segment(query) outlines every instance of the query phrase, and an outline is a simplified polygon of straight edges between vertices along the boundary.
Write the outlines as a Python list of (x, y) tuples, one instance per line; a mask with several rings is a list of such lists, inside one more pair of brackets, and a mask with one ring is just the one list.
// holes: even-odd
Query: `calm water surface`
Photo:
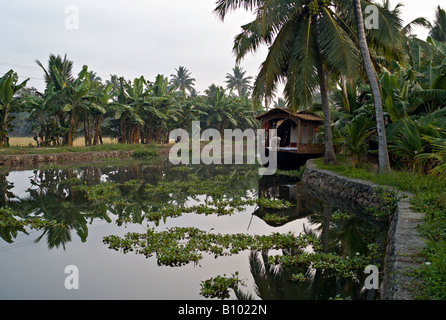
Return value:
[[(297, 179), (279, 175), (271, 177), (260, 177), (256, 168), (198, 166), (187, 168), (174, 167), (160, 159), (147, 162), (135, 161), (77, 165), (64, 167), (56, 166), (32, 170), (13, 171), (0, 173), (1, 194), (1, 207), (10, 207), (22, 217), (37, 215), (66, 224), (65, 228), (30, 230), (14, 230), (10, 228), (0, 228), (0, 299), (204, 299), (200, 294), (200, 282), (219, 275), (238, 273), (245, 283), (241, 290), (255, 299), (328, 299), (339, 295), (356, 299), (365, 299), (365, 294), (361, 293), (362, 279), (347, 281), (309, 271), (313, 276), (311, 283), (304, 284), (289, 281), (292, 271), (274, 268), (262, 259), (262, 255), (246, 251), (232, 256), (215, 258), (205, 253), (199, 264), (190, 264), (180, 267), (159, 266), (155, 257), (147, 258), (141, 255), (112, 250), (103, 242), (103, 238), (110, 235), (124, 236), (128, 232), (146, 233), (147, 228), (154, 228), (158, 231), (177, 226), (188, 226), (215, 233), (241, 233), (261, 235), (268, 235), (274, 232), (312, 233), (327, 239), (329, 250), (351, 254), (362, 251), (370, 241), (382, 241), (385, 231), (354, 216), (346, 221), (336, 222), (331, 216), (337, 213), (337, 207), (311, 195)], [(226, 174), (228, 178), (228, 189), (234, 197), (284, 199), (296, 205), (281, 212), (289, 218), (286, 222), (274, 223), (265, 221), (265, 215), (273, 211), (253, 205), (231, 215), (220, 216), (189, 213), (173, 218), (168, 218), (156, 224), (145, 219), (146, 213), (157, 208), (164, 199), (150, 199), (144, 189), (147, 184), (155, 185), (159, 181), (187, 180), (188, 174), (194, 174), (204, 179)], [(88, 201), (83, 193), (72, 186), (79, 184), (93, 185), (108, 182), (122, 184), (131, 180), (135, 182), (120, 195), (127, 205), (118, 210), (100, 203)], [(67, 276), (64, 268), (69, 265), (76, 265), (79, 271), (79, 290), (66, 290), (64, 283)], [(205, 196), (190, 197), (184, 192), (175, 193), (175, 201), (189, 205), (202, 203)], [(230, 180), (235, 173), (244, 175), (242, 179)], [(232, 299), (238, 298), (232, 293)]]

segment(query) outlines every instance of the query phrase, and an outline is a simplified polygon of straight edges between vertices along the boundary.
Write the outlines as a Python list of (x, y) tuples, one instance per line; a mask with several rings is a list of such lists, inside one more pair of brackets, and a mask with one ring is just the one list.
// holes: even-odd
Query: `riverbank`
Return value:
[[(364, 184), (391, 187), (404, 194), (405, 198), (400, 199), (399, 207), (403, 212), (403, 217), (393, 221), (391, 228), (397, 226), (402, 237), (399, 242), (400, 249), (396, 249), (400, 260), (399, 266), (406, 271), (400, 273), (400, 280), (405, 286), (406, 298), (433, 300), (441, 300), (446, 298), (446, 273), (443, 268), (446, 263), (446, 181), (438, 177), (414, 173), (394, 171), (386, 174), (377, 175), (374, 171), (367, 168), (353, 168), (349, 165), (325, 166), (320, 159), (309, 161), (310, 166), (308, 170), (315, 169), (319, 172), (323, 172), (337, 177), (346, 181), (363, 181)], [(404, 300), (404, 296), (396, 296)]]
[(44, 164), (66, 162), (88, 161), (93, 160), (111, 158), (126, 158), (141, 154), (155, 152), (161, 154), (167, 153), (170, 145), (158, 145), (152, 144), (148, 145), (108, 144), (85, 147), (49, 147), (45, 148), (27, 147), (16, 147), (0, 149), (0, 166), (24, 166)]

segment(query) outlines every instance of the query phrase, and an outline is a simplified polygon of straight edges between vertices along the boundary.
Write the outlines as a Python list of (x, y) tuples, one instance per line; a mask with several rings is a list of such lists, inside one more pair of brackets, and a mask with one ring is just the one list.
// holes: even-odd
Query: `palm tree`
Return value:
[(62, 89), (58, 93), (58, 97), (63, 104), (63, 108), (60, 110), (61, 118), (68, 118), (67, 131), (63, 143), (71, 147), (73, 145), (74, 139), (78, 129), (80, 117), (83, 111), (88, 109), (87, 97), (90, 89), (89, 86), (89, 80), (88, 67), (84, 66), (76, 79), (70, 82), (66, 83), (62, 74), (59, 73), (57, 69), (53, 68), (57, 86)]
[[(432, 174), (436, 174), (442, 177), (446, 177), (446, 138), (439, 138), (437, 139), (433, 139), (432, 138), (431, 143), (433, 147), (433, 153), (424, 155), (424, 157), (426, 157), (436, 162), (434, 167), (431, 171)], [(416, 158), (416, 160), (420, 160), (417, 157)]]
[[(47, 86), (51, 83), (55, 83), (56, 85), (55, 90), (58, 91), (62, 89), (65, 84), (65, 86), (73, 80), (72, 70), (73, 66), (73, 62), (67, 59), (66, 54), (63, 58), (59, 55), (50, 54), (48, 61), (48, 65), (47, 70), (39, 60), (36, 60), (36, 63), (43, 69), (45, 81)], [(56, 75), (55, 70), (57, 70), (59, 76)], [(57, 77), (61, 78), (58, 81)]]
[(428, 173), (433, 165), (438, 165), (438, 160), (441, 160), (441, 153), (436, 142), (446, 139), (446, 108), (444, 108), (420, 117), (415, 117), (411, 118), (407, 116), (402, 118), (387, 129), (389, 138), (389, 146), (392, 156), (399, 165), (406, 169), (413, 171), (417, 169)]
[(438, 5), (436, 12), (436, 17), (433, 25), (430, 31), (430, 37), (431, 37), (436, 40), (441, 42), (445, 42), (446, 40), (446, 11), (439, 6)]
[(295, 110), (308, 107), (312, 104), (315, 92), (320, 89), (324, 116), (325, 138), (325, 148), (324, 163), (337, 163), (332, 141), (332, 134), (328, 92), (328, 76), (342, 74), (351, 77), (359, 72), (360, 52), (350, 36), (347, 24), (336, 14), (336, 4), (326, 1), (321, 2), (308, 0), (290, 1), (252, 1), (218, 0), (215, 11), (223, 20), (229, 11), (239, 8), (255, 9), (257, 13), (256, 20), (242, 27), (242, 33), (237, 36), (235, 40), (234, 49), (238, 62), (249, 52), (256, 51), (262, 43), (269, 47), (269, 52), (261, 67), (254, 84), (253, 94), (255, 106), (259, 106), (261, 99), (265, 98), (266, 102), (273, 96), (278, 83), (282, 81), (286, 83), (284, 92), (289, 108)]
[(74, 123), (67, 123), (67, 111), (63, 109), (70, 100), (67, 96), (68, 90), (61, 92), (73, 83), (74, 79), (72, 74), (73, 62), (67, 59), (67, 54), (63, 58), (59, 55), (50, 54), (47, 68), (44, 67), (42, 63), (38, 60), (34, 61), (44, 70), (44, 76), (47, 88), (48, 88), (52, 82), (54, 85), (54, 91), (58, 93), (53, 99), (53, 103), (59, 106), (59, 109), (55, 111), (58, 118), (58, 124), (61, 132), (65, 131), (63, 140), (63, 144), (69, 144), (68, 141), (72, 139), (67, 132), (69, 127), (72, 127)]
[(246, 96), (249, 94), (249, 90), (251, 89), (250, 82), (252, 78), (251, 76), (245, 77), (246, 71), (239, 67), (240, 66), (236, 66), (232, 69), (233, 73), (234, 74), (227, 73), (226, 77), (227, 89), (232, 90), (237, 90), (238, 94), (239, 97)]
[(373, 122), (368, 118), (364, 116), (357, 116), (345, 126), (340, 129), (334, 131), (335, 135), (334, 143), (340, 147), (343, 153), (344, 153), (351, 158), (353, 167), (355, 167), (358, 161), (358, 157), (367, 150), (367, 143), (373, 133), (372, 126), (373, 128)]
[(384, 119), (381, 94), (378, 79), (371, 59), (368, 45), (366, 37), (363, 17), (361, 0), (354, 0), (353, 2), (357, 33), (360, 49), (366, 73), (371, 87), (375, 108), (378, 142), (378, 152), (379, 172), (382, 173), (390, 170), (390, 164), (387, 146), (387, 142)]
[(171, 85), (184, 94), (187, 90), (191, 95), (195, 92), (194, 85), (195, 79), (191, 77), (191, 73), (185, 67), (181, 66), (177, 69), (176, 70), (176, 74), (172, 74)]

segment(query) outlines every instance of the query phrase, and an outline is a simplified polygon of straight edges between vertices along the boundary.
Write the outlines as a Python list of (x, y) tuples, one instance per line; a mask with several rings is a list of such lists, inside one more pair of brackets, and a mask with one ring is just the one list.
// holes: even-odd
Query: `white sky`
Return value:
[[(41, 60), (45, 67), (50, 53), (64, 55), (74, 62), (74, 74), (78, 73), (85, 63), (105, 81), (112, 73), (130, 79), (143, 75), (148, 80), (154, 80), (157, 73), (170, 77), (180, 65), (186, 67), (195, 79), (196, 89), (202, 93), (212, 83), (224, 86), (225, 74), (231, 72), (235, 62), (232, 51), (233, 39), (240, 31), (240, 26), (252, 20), (252, 14), (242, 10), (229, 14), (223, 23), (214, 13), (215, 0), (58, 0), (10, 0), (3, 1), (0, 13), (0, 30), (2, 30), (2, 42), (0, 54), (0, 75), (12, 68), (23, 78), (31, 77), (28, 85), (44, 91), (43, 71), (35, 64), (35, 59)], [(437, 5), (441, 5), (445, 8), (444, 0), (391, 0), (392, 8), (397, 2), (404, 3), (402, 17), (406, 23), (421, 15), (433, 21)], [(255, 54), (245, 57), (240, 66), (247, 71), (247, 75), (255, 77), (259, 67), (266, 55), (267, 49), (263, 48)], [(70, 5), (77, 6), (79, 14), (79, 29), (67, 29), (65, 23), (69, 14), (64, 11)], [(427, 36), (427, 30), (415, 29), (418, 36), (424, 40)]]

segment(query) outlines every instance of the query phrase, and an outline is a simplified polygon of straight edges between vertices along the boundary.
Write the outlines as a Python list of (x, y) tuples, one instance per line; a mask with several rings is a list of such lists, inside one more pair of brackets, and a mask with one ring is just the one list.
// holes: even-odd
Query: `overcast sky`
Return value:
[[(39, 60), (46, 66), (49, 53), (65, 55), (74, 62), (74, 74), (78, 73), (84, 63), (106, 81), (112, 73), (130, 79), (143, 75), (147, 80), (154, 80), (157, 74), (171, 75), (180, 66), (185, 66), (196, 80), (196, 89), (202, 93), (211, 83), (224, 86), (225, 74), (231, 72), (235, 62), (232, 50), (234, 37), (240, 32), (240, 26), (252, 21), (252, 14), (242, 10), (229, 14), (223, 23), (213, 12), (215, 0), (42, 0), (10, 0), (3, 1), (0, 13), (0, 29), (2, 33), (0, 60), (0, 76), (12, 68), (23, 78), (30, 77), (29, 85), (43, 91), (45, 87), (42, 70), (36, 65), (35, 60)], [(433, 22), (436, 7), (443, 4), (444, 0), (391, 0), (392, 8), (398, 1), (405, 4), (402, 17), (406, 23), (417, 17), (423, 16)], [(241, 67), (247, 71), (247, 75), (255, 76), (261, 63), (266, 56), (267, 49), (263, 48), (255, 54), (248, 56), (241, 62)], [(73, 12), (70, 6), (75, 6), (78, 12), (78, 29), (73, 29)], [(427, 36), (427, 30), (416, 29), (416, 34), (424, 40)]]

